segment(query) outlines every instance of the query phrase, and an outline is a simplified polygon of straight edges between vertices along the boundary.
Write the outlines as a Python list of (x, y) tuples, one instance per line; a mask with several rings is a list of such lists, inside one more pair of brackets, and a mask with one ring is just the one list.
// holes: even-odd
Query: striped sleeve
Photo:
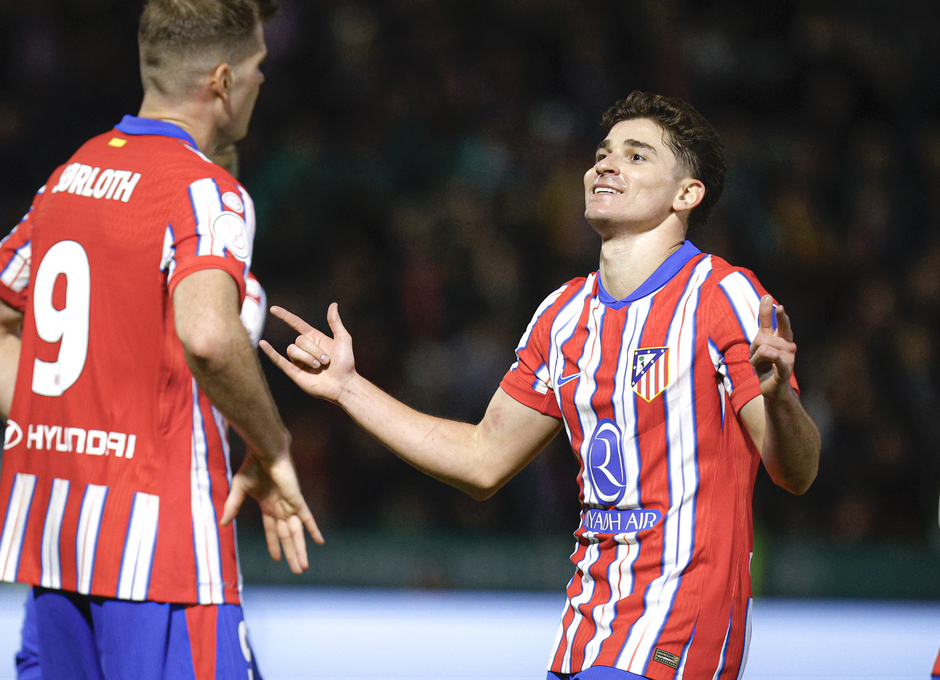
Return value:
[(543, 414), (561, 418), (561, 412), (556, 399), (551, 377), (548, 367), (548, 352), (554, 304), (569, 286), (566, 284), (543, 301), (530, 322), (516, 350), (517, 359), (501, 382), (500, 387), (515, 400), (538, 411)]
[(30, 277), (31, 255), (31, 234), (34, 211), (40, 203), (45, 192), (44, 186), (37, 193), (29, 210), (17, 225), (0, 243), (0, 299), (19, 311), (25, 311)]
[[(750, 344), (756, 336), (759, 328), (758, 316), (760, 299), (767, 292), (750, 271), (735, 269), (720, 279), (713, 294), (709, 311), (709, 342), (717, 361), (716, 368), (723, 380), (730, 397), (733, 408), (737, 412), (749, 401), (760, 394), (759, 380), (750, 362)], [(791, 376), (791, 385), (798, 390), (795, 376)]]
[(182, 279), (195, 271), (212, 268), (222, 269), (229, 272), (238, 285), (240, 299), (244, 299), (248, 272), (250, 267), (255, 229), (253, 204), (247, 193), (232, 177), (219, 175), (197, 180), (189, 184), (174, 209), (165, 233), (163, 261), (161, 267), (167, 274), (171, 293)]

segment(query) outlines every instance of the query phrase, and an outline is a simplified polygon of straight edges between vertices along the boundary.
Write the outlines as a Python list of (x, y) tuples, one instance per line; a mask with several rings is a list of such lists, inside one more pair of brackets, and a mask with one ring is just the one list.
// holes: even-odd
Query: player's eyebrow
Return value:
[[(657, 149), (647, 143), (634, 139), (624, 140), (624, 147), (629, 148), (637, 148), (645, 150), (654, 155), (658, 155)], [(606, 139), (598, 144), (596, 151), (610, 151), (613, 145), (610, 139)]]
[(657, 150), (652, 146), (644, 142), (638, 140), (632, 139), (627, 139), (624, 143), (624, 147), (639, 148), (649, 152), (654, 155), (658, 155)]

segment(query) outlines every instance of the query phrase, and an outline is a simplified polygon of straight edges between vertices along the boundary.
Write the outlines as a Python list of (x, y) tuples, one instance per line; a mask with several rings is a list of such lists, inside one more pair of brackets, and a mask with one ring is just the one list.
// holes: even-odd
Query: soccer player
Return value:
[[(39, 663), (38, 638), (34, 599), (34, 593), (30, 589), (24, 609), (24, 619), (21, 632), (21, 645), (15, 656), (16, 676), (18, 680), (41, 680), (42, 676)], [(242, 304), (240, 319), (249, 337), (253, 347), (257, 348), (263, 332), (266, 314), (267, 300), (265, 291), (255, 276), (250, 271), (246, 284), (246, 294)], [(237, 170), (237, 153), (232, 147), (224, 160), (217, 156), (212, 159), (229, 170), (234, 176)], [(0, 413), (4, 420), (8, 413)], [(223, 164), (222, 160), (228, 161)]]
[(352, 342), (334, 303), (327, 314), (332, 338), (277, 306), (271, 311), (301, 334), (282, 356), (262, 340), (266, 354), (307, 393), (335, 402), (393, 452), (422, 471), (482, 499), (488, 497), (525, 466), (564, 427), (581, 468), (578, 479), (582, 511), (572, 560), (576, 568), (549, 664), (549, 678), (722, 680), (739, 677), (745, 663), (750, 629), (753, 482), (761, 459), (775, 482), (793, 493), (804, 493), (816, 475), (820, 445), (819, 431), (800, 403), (793, 373), (796, 348), (789, 318), (749, 272), (701, 252), (685, 238), (688, 228), (701, 224), (720, 195), (726, 167), (722, 147), (711, 125), (683, 101), (635, 92), (605, 113), (606, 135), (584, 177), (585, 217), (602, 238), (599, 272), (567, 282), (543, 301), (522, 338), (514, 362), (477, 425), (422, 415), (387, 395), (355, 372)]
[[(263, 77), (258, 67), (266, 54), (262, 24), (273, 12), (272, 3), (259, 0), (148, 0), (141, 16), (139, 37), (144, 99), (138, 116), (126, 116), (115, 129), (86, 143), (50, 177), (25, 218), (0, 245), (0, 409), (10, 413), (0, 486), (0, 579), (33, 584), (39, 662), (45, 677), (232, 678), (258, 677), (242, 615), (233, 519), (247, 494), (260, 501), (269, 551), (299, 573), (307, 567), (304, 528), (320, 543), (323, 539), (300, 491), (289, 450), (290, 438), (279, 417), (239, 313), (246, 291), (254, 230), (253, 204), (243, 186), (208, 159), (244, 136)], [(233, 476), (228, 468), (227, 425), (232, 424), (250, 448), (243, 467)]]

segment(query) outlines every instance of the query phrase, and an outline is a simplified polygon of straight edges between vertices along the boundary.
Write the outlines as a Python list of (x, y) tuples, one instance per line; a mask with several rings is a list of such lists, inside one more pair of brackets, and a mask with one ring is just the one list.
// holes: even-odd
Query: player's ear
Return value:
[(702, 181), (694, 178), (685, 178), (681, 182), (672, 206), (674, 211), (679, 212), (691, 210), (700, 204), (704, 197), (705, 193), (705, 187)]
[(232, 80), (232, 73), (231, 68), (226, 62), (222, 62), (212, 70), (209, 82), (210, 90), (217, 96), (223, 99), (227, 99), (231, 90)]

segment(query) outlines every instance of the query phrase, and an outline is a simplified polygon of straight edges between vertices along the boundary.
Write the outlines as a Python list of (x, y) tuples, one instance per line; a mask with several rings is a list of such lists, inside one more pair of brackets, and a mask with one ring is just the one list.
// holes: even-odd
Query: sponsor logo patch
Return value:
[(223, 242), (228, 250), (239, 259), (244, 260), (250, 255), (250, 242), (248, 236), (246, 223), (239, 215), (226, 211), (217, 216), (211, 226), (212, 233)]
[(623, 497), (626, 487), (626, 475), (621, 444), (622, 436), (619, 428), (615, 422), (608, 419), (600, 420), (589, 444), (586, 459), (590, 482), (590, 488), (585, 490), (587, 502), (603, 505), (616, 505)]
[(666, 665), (675, 670), (679, 669), (680, 657), (676, 655), (658, 648), (654, 649), (653, 661)]
[(244, 213), (244, 206), (240, 197), (235, 192), (225, 192), (222, 196), (222, 201), (225, 206), (234, 211), (240, 213)]

